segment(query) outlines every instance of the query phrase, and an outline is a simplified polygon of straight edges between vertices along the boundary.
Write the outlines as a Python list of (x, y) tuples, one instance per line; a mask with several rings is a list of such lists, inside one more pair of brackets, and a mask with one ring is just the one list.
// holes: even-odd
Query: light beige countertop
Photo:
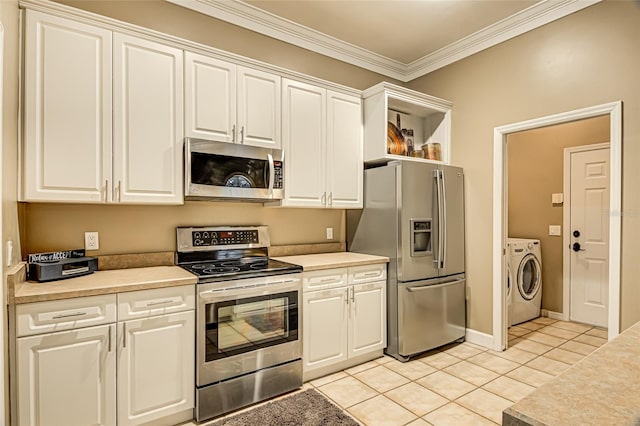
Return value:
[(16, 282), (13, 294), (13, 299), (8, 302), (18, 304), (89, 296), (166, 287), (195, 284), (197, 280), (196, 276), (177, 266), (155, 266), (151, 267), (98, 271), (88, 275), (45, 283), (31, 282)]
[(274, 259), (302, 266), (304, 271), (310, 271), (337, 268), (357, 266), (384, 263), (390, 262), (388, 257), (348, 252), (335, 252), (331, 253), (313, 254), (292, 256), (274, 257)]
[(556, 378), (530, 394), (519, 402), (505, 410), (503, 414), (503, 426), (544, 425), (640, 425), (640, 323), (636, 323), (613, 340), (607, 343)]

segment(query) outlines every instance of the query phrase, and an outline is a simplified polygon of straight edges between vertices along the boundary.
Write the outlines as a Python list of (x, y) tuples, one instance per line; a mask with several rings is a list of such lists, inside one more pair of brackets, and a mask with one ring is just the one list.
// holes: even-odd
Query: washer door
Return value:
[(517, 278), (517, 285), (521, 296), (526, 300), (531, 300), (536, 296), (540, 289), (541, 283), (541, 269), (540, 264), (537, 258), (534, 254), (528, 253), (530, 254), (525, 255), (520, 263)]

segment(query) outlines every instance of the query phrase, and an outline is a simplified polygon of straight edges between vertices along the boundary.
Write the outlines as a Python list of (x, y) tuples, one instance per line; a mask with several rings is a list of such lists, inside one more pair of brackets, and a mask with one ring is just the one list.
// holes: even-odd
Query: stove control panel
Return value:
[(258, 230), (241, 230), (236, 231), (192, 231), (192, 246), (197, 247), (246, 244), (255, 244), (259, 243)]
[(268, 228), (265, 226), (226, 226), (222, 227), (177, 227), (177, 244), (178, 252), (208, 251), (217, 250), (256, 248), (265, 248), (270, 246), (270, 241), (268, 233)]

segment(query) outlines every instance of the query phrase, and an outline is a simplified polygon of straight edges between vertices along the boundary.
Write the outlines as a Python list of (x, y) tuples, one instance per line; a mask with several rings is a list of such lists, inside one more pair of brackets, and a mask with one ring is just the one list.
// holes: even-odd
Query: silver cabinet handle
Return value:
[(339, 280), (334, 279), (336, 278), (327, 278), (325, 279), (321, 279), (320, 282), (323, 283), (334, 282), (338, 282)]
[(379, 275), (379, 272), (375, 271), (377, 272), (372, 272), (366, 273), (365, 272), (364, 277), (368, 277), (375, 276)]
[(323, 194), (321, 198), (321, 204), (324, 206), (326, 206), (326, 192), (323, 192)]
[(87, 312), (75, 312), (77, 313), (63, 314), (55, 315), (51, 318), (53, 319), (57, 319), (68, 318), (83, 316), (87, 315)]
[(244, 142), (244, 126), (241, 127), (240, 136), (240, 143), (243, 144)]
[(117, 201), (120, 202), (121, 202), (121, 182), (119, 179), (117, 186)]
[(112, 331), (113, 327), (111, 324), (109, 327), (108, 344), (108, 352), (111, 352), (112, 350)]
[(232, 127), (232, 142), (235, 143), (236, 141), (236, 127), (235, 123)]
[(126, 328), (126, 322), (123, 322), (123, 349), (126, 348), (127, 337)]
[(331, 207), (332, 207), (332, 192), (330, 192), (328, 198), (328, 206)]
[(104, 201), (106, 204), (107, 200), (108, 202), (107, 197), (108, 199), (107, 194), (109, 186), (109, 180), (107, 179), (105, 180), (104, 195)]

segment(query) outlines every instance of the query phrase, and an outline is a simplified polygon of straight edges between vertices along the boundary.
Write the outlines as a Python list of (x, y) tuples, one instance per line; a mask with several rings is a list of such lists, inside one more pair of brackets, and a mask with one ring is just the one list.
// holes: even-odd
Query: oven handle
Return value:
[(276, 293), (280, 292), (284, 289), (291, 290), (302, 290), (293, 284), (295, 283), (299, 283), (301, 279), (289, 279), (285, 280), (275, 281), (267, 284), (263, 284), (252, 286), (206, 290), (198, 292), (199, 298), (204, 301), (217, 300), (227, 300), (237, 294), (243, 295), (246, 291), (253, 290), (266, 291), (266, 293)]

